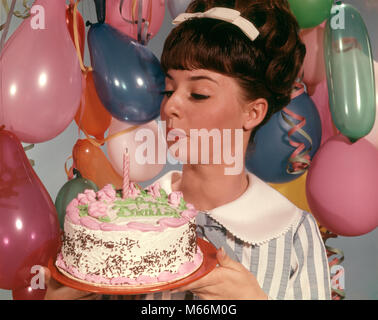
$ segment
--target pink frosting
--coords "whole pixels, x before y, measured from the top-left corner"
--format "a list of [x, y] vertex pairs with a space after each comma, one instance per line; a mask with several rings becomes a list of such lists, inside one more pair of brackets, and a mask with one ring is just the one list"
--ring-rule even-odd
[[116, 191], [111, 184], [108, 184], [105, 186], [100, 190], [97, 193], [98, 200], [101, 201], [112, 202], [116, 200]]
[[139, 187], [138, 189], [132, 181], [129, 186], [129, 189], [128, 196], [134, 199], [140, 194], [140, 192]]
[[88, 214], [93, 217], [96, 218], [104, 216], [107, 214], [107, 210], [108, 206], [106, 203], [97, 201], [99, 202], [93, 202], [89, 204], [88, 209]]
[[178, 191], [174, 192], [171, 192], [168, 197], [168, 203], [174, 207], [178, 207], [180, 203], [181, 199], [183, 196], [182, 192]]
[[89, 229], [94, 230], [99, 230], [100, 228], [100, 224], [99, 222], [87, 216], [85, 217], [80, 218], [80, 222], [81, 224]]
[[148, 193], [152, 195], [154, 197], [152, 198], [157, 198], [161, 196], [160, 193], [160, 191], [161, 187], [159, 182], [157, 182], [153, 184], [148, 187], [147, 188]]
[[[163, 217], [158, 220], [156, 225], [152, 225], [147, 223], [137, 222], [130, 222], [124, 225], [119, 225], [111, 223], [103, 222], [98, 221], [96, 218], [106, 216], [108, 208], [116, 199], [116, 192], [110, 183], [104, 187], [104, 188], [97, 192], [97, 196], [99, 200], [94, 199], [96, 195], [93, 190], [86, 190], [82, 193], [79, 194], [77, 199], [73, 199], [67, 207], [66, 212], [67, 217], [73, 224], [82, 225], [92, 230], [115, 231], [137, 230], [142, 231], [163, 231], [169, 227], [178, 227], [183, 225], [196, 216], [197, 212], [192, 204], [186, 204], [188, 209], [182, 212], [180, 218], [170, 217]], [[173, 206], [178, 206], [182, 197], [182, 192], [172, 192], [168, 197], [168, 202]], [[149, 193], [154, 197], [160, 197], [160, 183], [156, 183], [148, 188]], [[88, 204], [88, 212], [89, 216], [84, 217], [80, 217], [78, 205]], [[140, 190], [136, 188], [134, 183], [131, 183], [129, 196], [134, 197], [140, 194]]]
[[181, 214], [182, 217], [188, 220], [190, 220], [196, 216], [197, 214], [197, 210], [189, 209], [191, 210], [184, 210]]

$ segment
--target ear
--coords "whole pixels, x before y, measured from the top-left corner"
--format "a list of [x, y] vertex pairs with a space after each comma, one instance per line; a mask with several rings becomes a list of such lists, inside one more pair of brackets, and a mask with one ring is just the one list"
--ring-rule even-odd
[[264, 119], [267, 113], [268, 109], [268, 104], [267, 100], [263, 98], [259, 98], [251, 102], [249, 102], [245, 105], [244, 110], [244, 118], [243, 129], [247, 131], [252, 129], [260, 124]]

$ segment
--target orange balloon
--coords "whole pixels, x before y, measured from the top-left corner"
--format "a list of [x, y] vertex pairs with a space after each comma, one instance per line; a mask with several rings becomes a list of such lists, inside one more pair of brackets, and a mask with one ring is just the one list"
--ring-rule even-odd
[[78, 139], [73, 149], [72, 155], [73, 155], [74, 166], [79, 170], [83, 177], [92, 181], [101, 189], [102, 188], [109, 183], [114, 185], [117, 189], [121, 189], [123, 182], [123, 178], [115, 171], [105, 155], [102, 150], [98, 147], [92, 144], [89, 140], [85, 139]]
[[[85, 39], [85, 28], [84, 21], [79, 11], [77, 11], [77, 25], [79, 37], [79, 44], [81, 52], [82, 57], [84, 57]], [[67, 26], [73, 42], [75, 46], [74, 35], [74, 30], [73, 17], [74, 5], [68, 5], [66, 11], [66, 20]]]
[[85, 92], [83, 93], [85, 96], [84, 106], [84, 110], [82, 110], [82, 103], [77, 112], [75, 117], [75, 121], [80, 128], [86, 133], [95, 137], [100, 140], [104, 139], [104, 133], [109, 127], [112, 119], [111, 115], [105, 108], [101, 102], [96, 91], [95, 86], [93, 79], [92, 71], [87, 73]]

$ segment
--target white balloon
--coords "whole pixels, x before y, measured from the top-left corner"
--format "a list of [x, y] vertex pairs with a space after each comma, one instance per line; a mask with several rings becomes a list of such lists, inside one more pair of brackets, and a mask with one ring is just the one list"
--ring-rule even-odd
[[[129, 155], [129, 180], [135, 182], [143, 182], [154, 178], [161, 172], [165, 164], [166, 163], [158, 163], [164, 161], [159, 160], [159, 149], [164, 151], [165, 139], [158, 130], [158, 126], [156, 121], [153, 121], [139, 126], [135, 129], [129, 132], [121, 134], [107, 141], [106, 146], [109, 160], [115, 170], [119, 175], [123, 176], [123, 154], [127, 147]], [[115, 134], [129, 128], [134, 126], [130, 124], [113, 118], [110, 125], [108, 136]], [[142, 141], [137, 141], [138, 137]]]

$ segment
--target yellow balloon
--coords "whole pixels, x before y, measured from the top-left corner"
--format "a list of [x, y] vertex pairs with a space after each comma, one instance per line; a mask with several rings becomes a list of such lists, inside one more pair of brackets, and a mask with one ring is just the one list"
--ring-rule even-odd
[[269, 184], [287, 198], [298, 207], [308, 212], [311, 212], [307, 201], [306, 192], [306, 183], [307, 171], [303, 175], [296, 179], [287, 183], [279, 184]]

